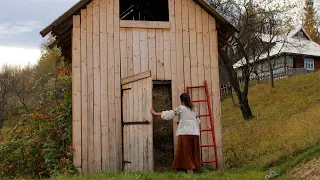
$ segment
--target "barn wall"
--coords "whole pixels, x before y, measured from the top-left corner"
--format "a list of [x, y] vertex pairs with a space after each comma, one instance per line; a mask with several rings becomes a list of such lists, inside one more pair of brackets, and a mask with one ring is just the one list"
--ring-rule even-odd
[[[76, 151], [74, 157], [76, 167], [81, 168], [83, 172], [102, 171], [120, 171], [122, 167], [121, 122], [121, 88], [120, 79], [151, 69], [153, 80], [172, 80], [172, 88], [173, 108], [180, 104], [179, 95], [185, 91], [187, 85], [203, 85], [204, 80], [208, 81], [215, 127], [220, 166], [223, 162], [222, 155], [222, 140], [220, 119], [221, 115], [219, 84], [218, 49], [217, 33], [214, 19], [192, 0], [169, 0], [170, 28], [159, 29], [139, 28], [120, 28], [119, 13], [119, 0], [93, 0], [80, 14], [75, 16], [74, 27], [73, 32], [73, 43], [78, 45], [73, 47], [73, 53], [74, 87], [75, 91], [73, 95], [74, 99], [74, 130], [73, 134]], [[204, 148], [203, 155], [205, 160], [213, 160], [213, 148]], [[194, 90], [192, 99], [205, 99], [204, 91]], [[208, 113], [205, 104], [196, 105], [201, 114]], [[212, 144], [211, 137], [203, 133], [202, 139], [204, 143]], [[204, 128], [209, 126], [209, 119], [202, 119], [202, 124]], [[176, 130], [178, 119], [175, 119], [173, 125]], [[178, 140], [175, 136], [175, 145]]]

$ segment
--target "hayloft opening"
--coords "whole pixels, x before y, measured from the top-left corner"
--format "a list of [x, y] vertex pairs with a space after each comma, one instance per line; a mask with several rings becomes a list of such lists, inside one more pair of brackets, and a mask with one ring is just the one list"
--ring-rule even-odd
[[169, 21], [169, 13], [168, 0], [120, 0], [120, 19], [123, 20], [131, 20], [150, 21]]
[[[169, 121], [163, 120], [158, 116], [153, 116], [153, 132], [154, 160], [154, 170], [160, 172], [167, 171], [171, 171], [171, 166], [174, 156], [173, 128], [173, 121]], [[153, 108], [157, 111], [169, 110], [172, 109], [172, 104], [171, 85], [170, 81], [166, 82], [158, 82], [154, 81], [153, 90]]]

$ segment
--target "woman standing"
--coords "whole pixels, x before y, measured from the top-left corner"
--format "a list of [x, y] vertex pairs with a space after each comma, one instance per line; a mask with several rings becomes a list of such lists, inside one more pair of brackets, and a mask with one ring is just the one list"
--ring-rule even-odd
[[186, 169], [188, 173], [193, 173], [193, 170], [200, 170], [200, 148], [199, 143], [200, 129], [199, 127], [200, 121], [198, 117], [198, 113], [192, 103], [189, 94], [184, 93], [180, 95], [181, 104], [182, 105], [173, 110], [169, 110], [160, 112], [156, 112], [152, 109], [149, 111], [154, 115], [162, 116], [160, 117], [165, 120], [170, 120], [179, 114], [180, 118], [179, 123], [176, 133], [178, 137], [178, 141], [177, 150], [176, 149], [174, 160], [172, 164], [172, 168], [177, 169]]

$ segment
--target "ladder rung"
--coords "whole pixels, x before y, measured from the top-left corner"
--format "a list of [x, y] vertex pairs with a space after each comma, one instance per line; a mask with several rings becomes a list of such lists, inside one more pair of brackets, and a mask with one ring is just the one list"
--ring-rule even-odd
[[208, 161], [203, 161], [200, 163], [215, 163], [217, 161], [215, 160], [212, 160]]
[[194, 102], [207, 102], [207, 100], [193, 100], [195, 101], [191, 101]]
[[186, 87], [190, 89], [193, 88], [204, 88], [206, 86], [189, 86], [191, 87]]
[[212, 131], [214, 129], [210, 128], [206, 128], [208, 129], [202, 129], [201, 132]]
[[212, 144], [207, 144], [209, 145], [202, 145], [199, 147], [214, 147], [216, 145]]
[[203, 115], [199, 115], [199, 117], [206, 117], [211, 116], [209, 114], [205, 114]]

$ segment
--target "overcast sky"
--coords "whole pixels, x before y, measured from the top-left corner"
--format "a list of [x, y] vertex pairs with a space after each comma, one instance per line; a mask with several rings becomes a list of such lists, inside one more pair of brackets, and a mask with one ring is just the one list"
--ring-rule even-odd
[[49, 24], [76, 3], [79, 1], [77, 0], [0, 0], [0, 66], [5, 62], [9, 64], [18, 64], [22, 66], [29, 62], [33, 64], [36, 62], [39, 57], [41, 44], [44, 40], [39, 33], [43, 28]]
[[[41, 30], [79, 1], [80, 0], [0, 0], [0, 67], [3, 63], [16, 64], [23, 66], [29, 62], [33, 64], [38, 60], [40, 53], [40, 46], [44, 39], [38, 34]], [[301, 2], [305, 0], [297, 0]]]

